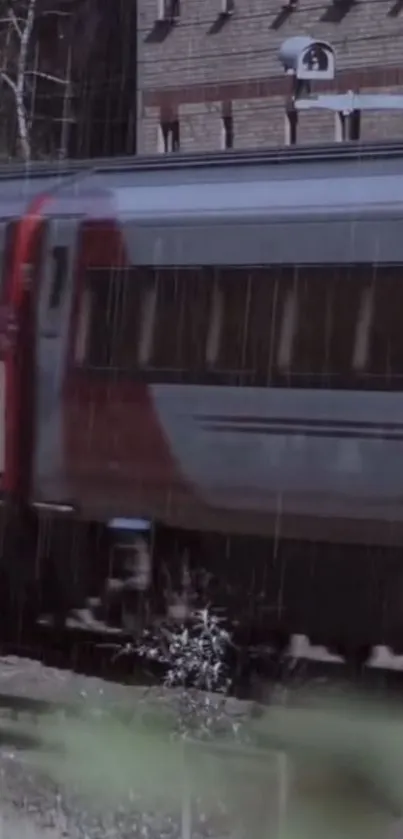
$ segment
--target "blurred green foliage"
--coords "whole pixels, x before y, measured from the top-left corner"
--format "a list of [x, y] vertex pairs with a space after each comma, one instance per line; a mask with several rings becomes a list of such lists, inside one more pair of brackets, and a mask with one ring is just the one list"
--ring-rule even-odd
[[[261, 709], [261, 714], [244, 720], [241, 741], [222, 734], [203, 744], [178, 737], [175, 733], [175, 714], [168, 705], [150, 703], [142, 713], [134, 713], [129, 727], [112, 713], [94, 714], [90, 711], [76, 718], [45, 717], [38, 728], [43, 746], [35, 759], [58, 782], [72, 784], [97, 799], [113, 804], [129, 796], [142, 807], [165, 813], [177, 813], [181, 808], [184, 792], [201, 802], [207, 815], [215, 811], [218, 800], [225, 801], [230, 820], [250, 836], [275, 836], [287, 839], [382, 839], [393, 820], [401, 815], [403, 808], [403, 714], [401, 705], [350, 694], [320, 697], [313, 693], [304, 696], [302, 706], [279, 705]], [[289, 792], [286, 819], [279, 825], [276, 811], [279, 750], [287, 754]]]

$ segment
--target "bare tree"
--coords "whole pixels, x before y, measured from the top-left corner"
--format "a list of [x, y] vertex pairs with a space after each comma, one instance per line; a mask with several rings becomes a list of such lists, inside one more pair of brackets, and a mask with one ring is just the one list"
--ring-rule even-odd
[[0, 3], [0, 84], [7, 87], [11, 95], [16, 119], [19, 157], [28, 162], [32, 156], [32, 127], [35, 114], [35, 102], [37, 86], [40, 80], [44, 83], [63, 87], [66, 104], [70, 98], [70, 86], [69, 71], [63, 78], [41, 69], [38, 37], [37, 39], [38, 19], [44, 14], [64, 15], [56, 10], [44, 13], [39, 7], [39, 0], [6, 0]]

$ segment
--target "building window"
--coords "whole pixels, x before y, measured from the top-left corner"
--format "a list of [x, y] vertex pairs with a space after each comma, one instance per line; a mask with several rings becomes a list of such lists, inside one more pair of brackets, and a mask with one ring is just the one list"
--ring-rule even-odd
[[229, 149], [233, 148], [234, 144], [234, 129], [232, 107], [232, 103], [224, 103], [222, 111], [222, 149]]
[[221, 0], [221, 14], [224, 16], [230, 16], [234, 13], [235, 9], [235, 0]]
[[335, 117], [335, 138], [336, 142], [343, 142], [345, 138], [345, 125], [346, 117], [343, 112], [336, 112]]
[[298, 112], [292, 108], [288, 109], [285, 115], [285, 146], [294, 146], [297, 142], [298, 118]]
[[179, 151], [180, 147], [180, 125], [178, 117], [161, 120], [159, 136], [159, 151], [162, 153], [166, 153]]
[[158, 0], [158, 20], [173, 23], [179, 19], [181, 10], [180, 7], [180, 0]]
[[336, 114], [336, 123], [335, 127], [336, 139], [337, 142], [350, 141], [357, 141], [360, 139], [361, 131], [361, 113], [358, 109], [348, 114], [341, 112]]
[[361, 112], [358, 110], [354, 110], [351, 114], [349, 118], [349, 139], [355, 141], [359, 141], [361, 134]]

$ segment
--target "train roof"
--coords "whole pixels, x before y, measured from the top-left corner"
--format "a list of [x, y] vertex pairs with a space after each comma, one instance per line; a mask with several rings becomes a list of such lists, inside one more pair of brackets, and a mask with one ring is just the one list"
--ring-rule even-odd
[[400, 212], [403, 200], [403, 156], [355, 156], [338, 150], [339, 154], [329, 154], [328, 159], [310, 154], [298, 155], [243, 154], [231, 156], [220, 155], [203, 158], [204, 166], [193, 156], [172, 160], [164, 157], [164, 166], [153, 160], [153, 166], [147, 159], [124, 168], [115, 166], [94, 168], [61, 182], [54, 198], [60, 200], [60, 212], [63, 205], [73, 213], [78, 199], [94, 206], [94, 213], [102, 212], [98, 203], [102, 196], [109, 197], [119, 218], [134, 218], [141, 222], [200, 219], [211, 217], [253, 217], [271, 219], [311, 214], [342, 214]]
[[231, 150], [215, 152], [161, 154], [149, 156], [143, 155], [96, 159], [22, 162], [12, 162], [0, 164], [0, 182], [15, 180], [41, 181], [50, 178], [54, 179], [73, 178], [89, 172], [96, 173], [104, 173], [123, 172], [128, 173], [177, 172], [180, 178], [184, 172], [192, 170], [204, 172], [209, 169], [236, 168], [246, 166], [265, 164], [273, 167], [284, 164], [300, 164], [300, 168], [308, 163], [351, 162], [403, 160], [403, 143], [395, 141], [379, 142], [346, 142], [340, 143], [332, 143], [317, 145], [281, 147], [264, 150]]
[[[10, 215], [11, 209], [28, 203], [38, 195], [83, 196], [107, 189], [116, 193], [124, 212], [132, 206], [130, 189], [137, 190], [146, 213], [158, 211], [159, 203], [164, 214], [168, 208], [175, 211], [176, 207], [168, 198], [164, 187], [177, 187], [178, 210], [183, 205], [185, 212], [197, 206], [200, 188], [211, 184], [211, 196], [217, 198], [223, 184], [227, 189], [227, 201], [234, 205], [232, 192], [241, 184], [245, 187], [242, 192], [237, 190], [238, 198], [243, 194], [245, 203], [275, 209], [277, 201], [280, 208], [286, 203], [298, 206], [299, 195], [295, 194], [294, 202], [289, 200], [285, 192], [287, 183], [292, 191], [299, 190], [309, 203], [326, 203], [326, 181], [332, 182], [354, 178], [361, 180], [366, 177], [403, 175], [403, 144], [393, 143], [382, 144], [359, 144], [351, 143], [277, 149], [265, 151], [244, 151], [197, 154], [164, 155], [94, 160], [47, 162], [39, 161], [28, 164], [4, 164], [0, 166], [0, 208]], [[367, 183], [366, 194], [383, 203], [390, 181], [378, 179]], [[259, 192], [260, 185], [274, 182], [275, 186], [262, 203]], [[337, 204], [342, 203], [343, 187], [335, 184]], [[209, 189], [204, 191], [203, 199], [209, 198]], [[218, 201], [225, 207], [225, 195]], [[192, 194], [191, 185], [199, 187]], [[319, 199], [318, 188], [324, 195]]]
[[315, 147], [197, 155], [175, 155], [106, 161], [86, 161], [57, 165], [37, 164], [0, 169], [0, 215], [20, 214], [36, 194], [52, 196], [46, 212], [57, 216], [69, 214], [93, 217], [117, 217], [124, 230], [129, 259], [135, 264], [193, 265], [210, 263], [214, 265], [331, 262], [403, 262], [403, 144], [349, 144]]
[[134, 217], [141, 221], [175, 219], [200, 219], [219, 216], [231, 220], [239, 217], [272, 220], [311, 215], [335, 217], [339, 215], [354, 217], [362, 214], [392, 215], [403, 210], [403, 173], [397, 174], [345, 175], [334, 172], [323, 175], [307, 172], [298, 180], [283, 171], [280, 178], [271, 178], [269, 173], [257, 169], [246, 179], [191, 183], [149, 185], [136, 183], [132, 185], [123, 182], [110, 184], [119, 219]]

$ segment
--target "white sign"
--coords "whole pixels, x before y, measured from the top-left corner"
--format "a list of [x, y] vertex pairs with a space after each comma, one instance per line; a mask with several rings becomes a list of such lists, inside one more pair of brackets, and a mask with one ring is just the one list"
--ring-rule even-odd
[[334, 54], [327, 44], [314, 41], [302, 51], [298, 58], [296, 72], [297, 79], [306, 80], [333, 79], [335, 75], [335, 63]]

